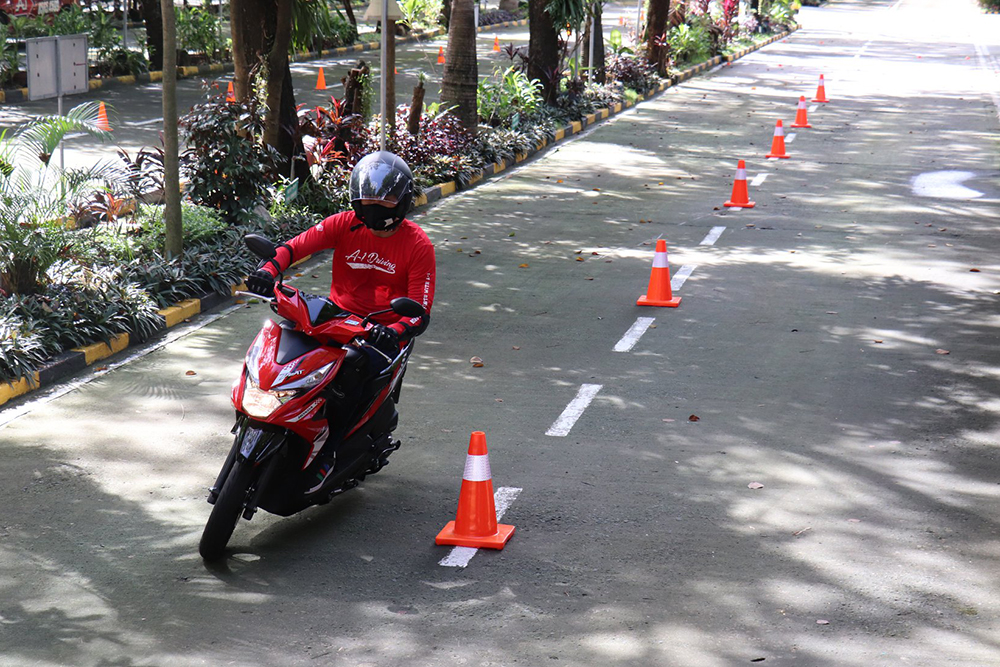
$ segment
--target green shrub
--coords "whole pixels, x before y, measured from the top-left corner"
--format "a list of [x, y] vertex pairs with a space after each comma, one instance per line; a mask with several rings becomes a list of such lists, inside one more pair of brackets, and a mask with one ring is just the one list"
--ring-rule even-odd
[[199, 7], [184, 8], [179, 6], [176, 10], [176, 30], [178, 47], [193, 53], [201, 53], [211, 60], [219, 58], [226, 47], [226, 42], [221, 35], [219, 17]]
[[668, 39], [672, 53], [676, 62], [684, 62], [694, 64], [706, 60], [709, 56], [711, 46], [708, 33], [700, 22], [693, 25], [683, 23], [669, 30]]
[[519, 122], [520, 117], [533, 114], [542, 106], [541, 83], [537, 80], [530, 79], [518, 66], [512, 65], [505, 70], [495, 69], [492, 77], [482, 79], [479, 83], [477, 91], [477, 101], [480, 119], [495, 127], [506, 126]]
[[245, 102], [225, 102], [224, 97], [209, 90], [207, 101], [194, 107], [180, 119], [180, 125], [187, 148], [181, 155], [181, 166], [187, 181], [187, 192], [193, 202], [218, 209], [229, 223], [245, 223], [255, 219], [254, 209], [265, 203], [267, 190], [272, 180], [273, 165], [279, 158], [275, 150], [262, 141], [263, 127], [263, 113], [258, 101], [252, 98]]

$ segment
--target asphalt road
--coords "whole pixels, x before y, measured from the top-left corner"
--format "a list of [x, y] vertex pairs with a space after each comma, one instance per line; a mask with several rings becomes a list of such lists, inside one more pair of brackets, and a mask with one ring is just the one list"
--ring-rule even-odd
[[[2, 423], [20, 407], [28, 411], [0, 428], [0, 663], [14, 665], [674, 665], [711, 667], [744, 664], [830, 666], [996, 664], [1000, 646], [998, 399], [997, 300], [1000, 293], [997, 61], [1000, 18], [939, 0], [839, 1], [802, 12], [803, 30], [734, 64], [690, 81], [467, 193], [447, 199], [418, 217], [437, 247], [439, 272], [433, 324], [418, 345], [404, 388], [400, 431], [404, 444], [387, 469], [328, 506], [283, 519], [261, 514], [237, 528], [226, 565], [207, 569], [195, 550], [209, 507], [203, 499], [230, 444], [229, 387], [265, 310], [242, 305], [170, 333], [176, 340], [50, 400], [36, 397], [0, 412]], [[503, 552], [477, 552], [464, 568], [439, 565], [450, 552], [432, 538], [454, 514], [469, 432], [486, 432], [495, 486], [521, 488], [503, 519], [518, 529]], [[788, 137], [789, 160], [765, 161], [776, 118], [790, 125], [799, 94], [811, 95], [822, 72], [831, 102], [810, 112], [812, 128]], [[679, 309], [640, 309], [656, 238], [668, 240]], [[746, 159], [754, 210], [723, 210], [739, 158]], [[564, 435], [548, 435], [584, 385], [600, 385]], [[613, 351], [639, 316], [655, 319], [628, 351]], [[301, 268], [300, 285], [323, 290], [326, 263]]]

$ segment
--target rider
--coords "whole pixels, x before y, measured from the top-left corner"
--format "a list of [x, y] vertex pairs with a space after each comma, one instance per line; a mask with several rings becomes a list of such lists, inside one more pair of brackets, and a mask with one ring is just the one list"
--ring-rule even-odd
[[[405, 218], [413, 198], [413, 178], [410, 170], [403, 160], [390, 152], [380, 151], [362, 158], [353, 169], [350, 179], [349, 194], [353, 210], [333, 215], [285, 243], [279, 244], [275, 258], [264, 262], [246, 281], [249, 291], [268, 296], [273, 295], [275, 277], [298, 259], [326, 249], [333, 249], [330, 299], [347, 311], [363, 315], [388, 308], [392, 299], [405, 295], [423, 305], [426, 313], [420, 317], [404, 318], [392, 312], [373, 317], [374, 325], [368, 332], [367, 340], [391, 359], [398, 355], [401, 344], [422, 333], [428, 325], [435, 286], [435, 265], [434, 248], [424, 231], [415, 223]], [[358, 368], [358, 374], [369, 376], [386, 367], [389, 362], [383, 355], [368, 353], [368, 369]]]

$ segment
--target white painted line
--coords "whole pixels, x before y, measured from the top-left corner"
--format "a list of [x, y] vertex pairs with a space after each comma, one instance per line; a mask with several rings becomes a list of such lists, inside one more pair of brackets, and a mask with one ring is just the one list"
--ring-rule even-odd
[[786, 137], [786, 143], [792, 143], [795, 139], [797, 135], [797, 133], [789, 133]]
[[750, 185], [756, 187], [761, 185], [766, 179], [770, 174], [768, 173], [762, 173], [757, 175], [756, 175], [750, 183]]
[[[457, 546], [453, 548], [449, 555], [439, 561], [439, 565], [449, 567], [466, 567], [471, 559], [477, 552], [479, 548]], [[494, 494], [497, 521], [499, 521], [523, 489], [514, 487], [499, 487]]]
[[655, 322], [655, 318], [649, 317], [638, 317], [636, 321], [616, 344], [612, 350], [616, 352], [626, 352], [632, 349], [653, 322]]
[[575, 397], [568, 405], [545, 434], [549, 436], [561, 437], [566, 436], [600, 390], [603, 385], [595, 384], [583, 384]]
[[724, 226], [714, 226], [706, 236], [699, 244], [703, 246], [713, 246], [727, 228]]
[[[853, 59], [860, 59], [864, 53], [871, 44], [873, 40], [870, 40], [864, 44], [858, 52], [858, 53], [853, 56]], [[897, 5], [898, 7], [898, 2]]]
[[818, 110], [818, 104], [813, 104], [808, 107], [808, 113], [812, 113]]
[[163, 122], [163, 118], [162, 117], [143, 121], [137, 121], [123, 122], [122, 124], [126, 126], [135, 127], [143, 126], [148, 125], [160, 124]]
[[678, 291], [684, 283], [690, 276], [693, 271], [697, 268], [697, 265], [684, 265], [671, 277], [671, 291]]

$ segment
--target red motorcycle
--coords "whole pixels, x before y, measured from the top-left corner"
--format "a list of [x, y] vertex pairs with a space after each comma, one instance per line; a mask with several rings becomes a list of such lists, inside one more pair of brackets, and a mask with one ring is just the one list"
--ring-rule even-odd
[[[327, 298], [305, 293], [284, 283], [280, 274], [272, 298], [240, 292], [267, 301], [281, 321], [267, 321], [248, 350], [240, 377], [233, 385], [232, 402], [237, 412], [234, 442], [207, 500], [213, 507], [199, 544], [200, 555], [209, 562], [221, 558], [241, 515], [249, 521], [258, 508], [285, 517], [309, 507], [329, 502], [336, 495], [354, 487], [387, 464], [387, 457], [401, 445], [390, 437], [398, 422], [396, 406], [413, 341], [407, 342], [393, 358], [364, 340], [373, 316], [392, 311], [403, 317], [418, 317], [426, 313], [422, 305], [406, 297], [392, 299], [391, 308], [362, 316], [347, 312]], [[264, 237], [250, 234], [244, 240], [253, 253], [265, 259], [274, 258], [275, 246]], [[379, 355], [386, 365], [383, 371], [371, 373], [372, 355]]]

